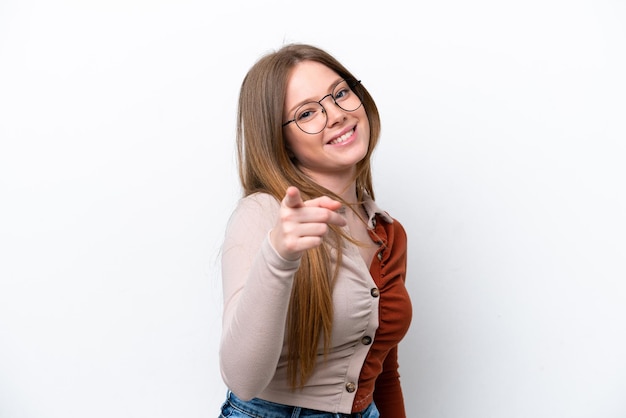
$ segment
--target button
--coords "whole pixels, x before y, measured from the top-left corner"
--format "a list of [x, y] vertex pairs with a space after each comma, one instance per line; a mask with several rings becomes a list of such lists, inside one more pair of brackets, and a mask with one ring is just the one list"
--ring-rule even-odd
[[373, 218], [372, 220], [372, 224], [375, 228], [376, 226], [376, 218]]
[[377, 257], [379, 261], [381, 261], [383, 257], [383, 253], [381, 250], [379, 253], [378, 251]]
[[372, 338], [369, 336], [364, 336], [363, 338], [362, 336], [361, 343], [364, 345], [370, 345], [372, 342]]
[[379, 297], [380, 294], [379, 289], [375, 288], [372, 288], [370, 292], [372, 297], [376, 297], [375, 298]]
[[347, 392], [351, 393], [355, 392], [356, 388], [356, 384], [352, 382], [350, 382], [346, 384], [346, 388]]

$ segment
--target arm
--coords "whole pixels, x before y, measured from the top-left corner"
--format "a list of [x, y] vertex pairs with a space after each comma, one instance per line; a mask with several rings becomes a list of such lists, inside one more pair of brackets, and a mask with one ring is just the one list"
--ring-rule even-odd
[[222, 255], [222, 274], [224, 294], [224, 314], [222, 336], [220, 348], [220, 365], [223, 379], [230, 390], [243, 399], [250, 399], [259, 394], [272, 379], [283, 348], [286, 319], [294, 276], [299, 266], [302, 253], [320, 244], [328, 227], [328, 223], [343, 225], [346, 221], [335, 211], [341, 204], [325, 197], [303, 202], [297, 188], [288, 188], [285, 198], [280, 203], [268, 194], [259, 194], [243, 199], [231, 218], [227, 230]]
[[220, 365], [223, 378], [228, 388], [244, 399], [250, 399], [263, 390], [272, 378], [282, 350], [284, 335], [284, 328], [291, 290], [293, 276], [299, 265], [299, 260], [289, 261], [279, 256], [268, 240], [269, 232], [275, 223], [278, 214], [279, 202], [269, 195], [258, 195], [253, 198], [244, 199], [233, 214], [229, 222], [222, 251], [222, 276], [224, 296], [224, 310], [222, 336], [220, 348]]
[[377, 378], [373, 397], [376, 405], [380, 413], [381, 418], [405, 418], [406, 416], [404, 405], [403, 395], [398, 372], [398, 347], [396, 346], [390, 350], [383, 363], [383, 371]]

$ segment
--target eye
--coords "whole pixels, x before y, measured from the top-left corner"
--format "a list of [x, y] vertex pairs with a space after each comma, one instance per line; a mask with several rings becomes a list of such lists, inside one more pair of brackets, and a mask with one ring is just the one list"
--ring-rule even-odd
[[347, 83], [343, 81], [336, 87], [335, 92], [333, 98], [337, 101], [345, 100], [352, 92], [349, 87]]
[[315, 118], [318, 114], [322, 112], [322, 107], [318, 103], [312, 102], [314, 103], [308, 103], [301, 106], [296, 113], [296, 120], [299, 122], [304, 123], [309, 121]]

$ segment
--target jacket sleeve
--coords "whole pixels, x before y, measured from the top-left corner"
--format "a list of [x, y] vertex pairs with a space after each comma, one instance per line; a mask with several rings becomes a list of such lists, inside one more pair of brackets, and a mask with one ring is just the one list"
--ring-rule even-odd
[[279, 203], [270, 195], [258, 194], [243, 199], [231, 216], [226, 231], [221, 260], [224, 307], [220, 348], [220, 367], [222, 376], [228, 388], [242, 399], [248, 400], [258, 395], [270, 382], [276, 369], [283, 346], [286, 318], [294, 275], [299, 266], [299, 261], [288, 261], [279, 256], [269, 242], [268, 235], [278, 216]]
[[380, 418], [406, 418], [403, 395], [400, 380], [400, 376], [398, 372], [398, 347], [396, 346], [390, 350], [383, 363], [383, 371], [377, 378], [373, 395], [374, 401], [380, 413]]

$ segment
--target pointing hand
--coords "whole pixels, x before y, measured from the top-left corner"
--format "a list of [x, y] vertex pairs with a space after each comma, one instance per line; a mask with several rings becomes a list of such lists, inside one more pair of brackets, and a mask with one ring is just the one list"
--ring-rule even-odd
[[283, 258], [290, 260], [298, 259], [304, 251], [319, 246], [328, 230], [330, 225], [345, 226], [347, 221], [336, 211], [342, 206], [340, 202], [324, 196], [306, 201], [303, 201], [299, 190], [292, 186], [287, 189], [285, 196], [282, 200], [278, 222], [270, 233], [270, 243]]

